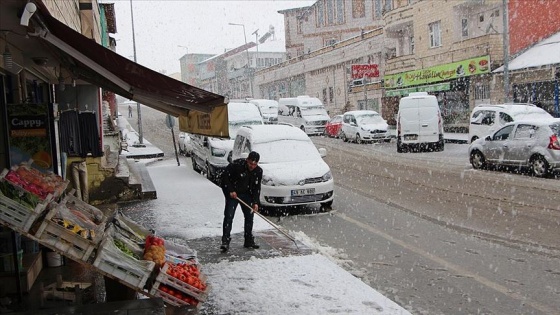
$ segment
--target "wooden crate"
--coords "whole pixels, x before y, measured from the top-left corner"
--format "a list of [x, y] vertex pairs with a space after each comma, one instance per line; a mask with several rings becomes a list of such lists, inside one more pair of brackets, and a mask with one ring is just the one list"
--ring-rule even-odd
[[150, 292], [151, 295], [155, 297], [161, 297], [166, 304], [171, 306], [176, 307], [181, 309], [181, 314], [198, 314], [199, 309], [201, 308], [202, 302], [199, 301], [197, 305], [192, 305], [174, 296], [160, 290], [154, 287]]
[[151, 261], [141, 260], [136, 259], [122, 252], [113, 242], [113, 237], [106, 237], [102, 242], [96, 254], [93, 266], [128, 286], [139, 290], [143, 290], [147, 282], [155, 267], [155, 263]]
[[168, 271], [170, 265], [166, 263], [160, 270], [152, 289], [158, 289], [161, 284], [164, 284], [172, 287], [184, 293], [193, 297], [199, 301], [206, 301], [210, 288], [207, 282], [207, 279], [205, 275], [201, 273], [199, 277], [206, 286], [206, 290], [201, 290], [185, 282], [178, 279], [167, 274], [167, 269]]
[[[20, 272], [20, 276], [22, 287], [22, 292], [29, 292], [31, 289], [43, 267], [42, 251], [36, 253], [26, 254], [23, 255], [23, 268]], [[7, 293], [16, 293], [16, 278], [13, 272], [2, 272], [0, 275], [0, 294]]]
[[[52, 195], [51, 195], [41, 203], [37, 204], [36, 208], [31, 208], [27, 205], [22, 204], [9, 198], [0, 192], [0, 223], [9, 227], [23, 234], [28, 232], [38, 217], [47, 207], [52, 200]], [[20, 187], [14, 186], [17, 190], [22, 190]]]
[[[97, 232], [93, 239], [87, 239], [67, 229], [51, 220], [58, 212], [58, 206], [52, 206], [34, 235], [38, 241], [47, 246], [74, 260], [79, 261], [87, 262], [92, 255], [93, 251], [98, 247], [103, 237], [103, 232], [106, 222], [104, 221], [98, 225]], [[60, 204], [65, 206], [66, 202], [71, 202], [83, 208], [82, 210], [86, 211], [88, 207], [93, 207], [83, 202], [77, 203], [74, 196], [66, 196]]]
[[75, 302], [82, 303], [81, 298], [85, 292], [84, 291], [92, 290], [93, 286], [91, 282], [82, 282], [62, 281], [62, 275], [58, 274], [57, 277], [57, 281], [48, 285], [44, 287], [40, 288], [41, 294], [41, 302], [43, 306], [45, 300], [50, 299], [61, 300], [65, 300]]

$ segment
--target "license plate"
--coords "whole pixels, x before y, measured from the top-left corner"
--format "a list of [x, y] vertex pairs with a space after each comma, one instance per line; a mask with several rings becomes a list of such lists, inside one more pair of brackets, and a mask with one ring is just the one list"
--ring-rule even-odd
[[404, 138], [404, 140], [417, 140], [418, 136], [416, 135], [405, 135]]
[[308, 189], [301, 189], [291, 190], [291, 195], [294, 196], [299, 196], [304, 195], [315, 194], [315, 188], [310, 188]]

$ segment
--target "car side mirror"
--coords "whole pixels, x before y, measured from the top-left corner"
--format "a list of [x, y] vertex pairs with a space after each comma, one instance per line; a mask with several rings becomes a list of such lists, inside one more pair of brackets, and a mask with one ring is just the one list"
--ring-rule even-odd
[[489, 134], [487, 137], [486, 135], [485, 141], [492, 141], [492, 138]]
[[318, 150], [321, 157], [323, 158], [327, 156], [327, 150], [324, 148], [319, 148]]
[[206, 136], [203, 141], [203, 145], [206, 146], [208, 146], [208, 139]]
[[232, 154], [229, 154], [227, 158], [228, 163], [232, 163]]

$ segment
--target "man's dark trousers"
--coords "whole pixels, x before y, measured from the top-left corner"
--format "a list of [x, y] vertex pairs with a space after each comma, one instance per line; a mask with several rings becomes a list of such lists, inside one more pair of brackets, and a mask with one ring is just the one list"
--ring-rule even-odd
[[[230, 197], [228, 192], [224, 190], [224, 195], [226, 200], [225, 205], [224, 213], [223, 230], [222, 243], [227, 243], [228, 245], [231, 238], [230, 235], [232, 227], [232, 224], [237, 206], [239, 205], [239, 201]], [[254, 217], [252, 210], [245, 206], [241, 205], [245, 220], [244, 221], [244, 234], [245, 240], [252, 240], [253, 217]], [[249, 194], [238, 194], [238, 198], [239, 198], [247, 204], [250, 205], [251, 203], [251, 199]]]

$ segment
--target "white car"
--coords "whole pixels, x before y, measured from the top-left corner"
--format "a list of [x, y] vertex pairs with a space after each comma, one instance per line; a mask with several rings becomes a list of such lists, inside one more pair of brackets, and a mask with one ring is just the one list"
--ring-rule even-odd
[[257, 151], [260, 155], [259, 165], [263, 170], [263, 175], [260, 198], [260, 204], [268, 209], [280, 210], [281, 207], [314, 204], [320, 204], [327, 208], [332, 205], [334, 194], [334, 181], [329, 166], [322, 160], [326, 153], [326, 148], [317, 149], [307, 134], [297, 127], [285, 125], [256, 125], [240, 127], [235, 140], [232, 156], [232, 160], [247, 157], [250, 151]]
[[483, 138], [475, 140], [469, 147], [470, 161], [474, 169], [481, 169], [486, 168], [491, 165], [496, 166], [506, 166], [520, 168], [528, 168], [532, 175], [540, 177], [544, 177], [555, 171], [560, 171], [560, 119], [556, 118], [549, 119], [529, 120], [522, 120], [509, 123], [494, 133]]
[[350, 111], [343, 114], [343, 122], [340, 134], [340, 138], [344, 141], [354, 141], [358, 143], [377, 141], [384, 140], [382, 141], [390, 142], [390, 136], [388, 132], [388, 124], [376, 111], [370, 110], [358, 110], [354, 111]]
[[179, 148], [179, 153], [188, 157], [192, 155], [193, 148], [192, 144], [192, 140], [189, 134], [187, 133], [181, 132], [180, 131], [178, 144]]

